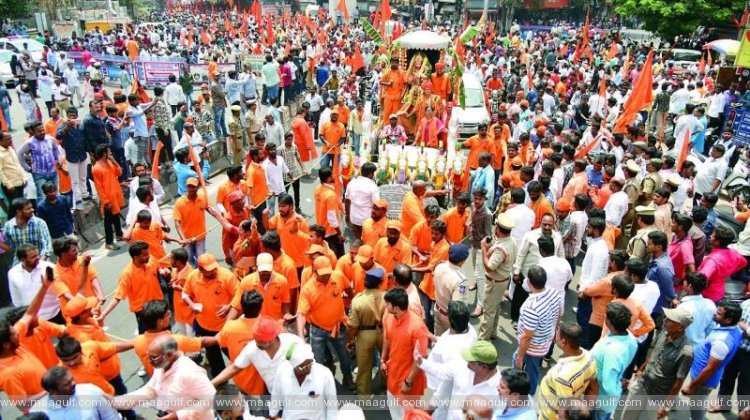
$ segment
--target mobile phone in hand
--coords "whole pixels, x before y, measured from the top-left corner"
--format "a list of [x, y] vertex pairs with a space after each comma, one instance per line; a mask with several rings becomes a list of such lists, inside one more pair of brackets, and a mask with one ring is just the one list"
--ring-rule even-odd
[[49, 265], [46, 269], [46, 276], [48, 281], [50, 282], [54, 281], [54, 271], [52, 267], [50, 266]]

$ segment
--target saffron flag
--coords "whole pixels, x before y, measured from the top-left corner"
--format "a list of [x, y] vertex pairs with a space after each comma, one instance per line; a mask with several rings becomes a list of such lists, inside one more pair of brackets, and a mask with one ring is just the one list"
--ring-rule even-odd
[[607, 55], [606, 58], [607, 61], [611, 60], [615, 57], [616, 57], [619, 52], [619, 49], [617, 45], [614, 40], [613, 40], [611, 44]]
[[354, 54], [351, 66], [352, 68], [352, 74], [356, 74], [358, 70], [365, 67], [364, 61], [358, 44], [355, 44], [355, 47]]
[[150, 99], [145, 91], [141, 85], [139, 81], [137, 72], [134, 72], [134, 75], [131, 87], [131, 94], [137, 94], [139, 97], [142, 103], [146, 103], [150, 102]]
[[254, 0], [252, 5], [251, 8], [251, 13], [254, 17], [255, 18], [255, 22], [259, 25], [261, 21], [262, 17], [262, 10], [260, 5], [259, 0]]
[[154, 154], [157, 164], [152, 165], [151, 177], [158, 180], [160, 172], [159, 166], [158, 162], [160, 158], [160, 154], [163, 148], [163, 142], [159, 141], [158, 140], [156, 149]]
[[601, 136], [601, 134], [595, 138], [588, 144], [577, 152], [575, 156], [575, 159], [579, 159], [584, 157], [587, 156], [590, 151], [599, 143]]
[[205, 181], [197, 154], [193, 148], [192, 141], [187, 141], [188, 146], [189, 156], [190, 156], [194, 169], [198, 177], [199, 183], [202, 188], [205, 197], [208, 197]]
[[625, 103], [623, 112], [619, 117], [614, 126], [613, 133], [614, 134], [627, 132], [627, 126], [632, 124], [635, 120], [637, 114], [643, 109], [651, 103], [653, 95], [652, 85], [653, 81], [653, 51], [651, 49], [643, 66], [643, 69], [631, 94]]
[[392, 13], [391, 8], [389, 4], [389, 0], [382, 0], [380, 7], [381, 16], [382, 20], [384, 23], [391, 19], [392, 15]]
[[685, 129], [685, 137], [679, 152], [678, 158], [675, 166], [678, 172], [682, 171], [682, 166], [687, 158], [688, 151], [690, 147], [691, 135], [691, 129]]
[[346, 0], [339, 0], [338, 7], [337, 5], [337, 10], [341, 12], [344, 22], [348, 22], [350, 18], [349, 15], [348, 9], [346, 5]]

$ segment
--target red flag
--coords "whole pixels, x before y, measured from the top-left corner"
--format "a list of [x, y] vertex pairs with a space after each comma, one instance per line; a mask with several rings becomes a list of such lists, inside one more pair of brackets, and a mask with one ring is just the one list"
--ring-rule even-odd
[[643, 69], [631, 94], [625, 103], [623, 112], [616, 122], [612, 133], [626, 133], [628, 125], [632, 124], [636, 117], [636, 114], [651, 103], [653, 94], [652, 86], [653, 80], [653, 51], [651, 49], [643, 66]]
[[364, 67], [365, 66], [363, 58], [358, 44], [355, 44], [355, 49], [353, 58], [352, 63], [352, 71], [355, 75], [359, 69]]
[[338, 7], [337, 5], [337, 10], [341, 12], [344, 22], [348, 22], [350, 18], [349, 15], [348, 9], [346, 5], [346, 0], [339, 0]]
[[391, 8], [389, 4], [389, 0], [382, 0], [382, 2], [380, 8], [382, 19], [385, 22], [391, 19], [392, 15], [392, 13]]
[[[702, 74], [705, 74], [706, 66], [705, 59], [705, 55], [703, 54], [702, 53], [701, 58], [698, 64], [698, 72]], [[706, 52], [709, 54], [710, 56], [710, 52]]]
[[260, 24], [262, 17], [262, 10], [260, 5], [259, 0], [254, 0], [252, 5], [251, 8], [251, 13], [254, 17], [257, 24], [260, 25]]
[[691, 129], [685, 129], [685, 138], [682, 144], [675, 167], [676, 167], [678, 172], [681, 171], [683, 163], [686, 161], [691, 139]]

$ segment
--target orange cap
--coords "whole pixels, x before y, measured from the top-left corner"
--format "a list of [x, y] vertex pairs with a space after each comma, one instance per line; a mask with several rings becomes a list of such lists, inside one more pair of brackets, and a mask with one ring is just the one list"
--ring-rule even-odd
[[387, 201], [383, 199], [379, 199], [379, 200], [374, 201], [374, 206], [384, 209], [388, 210], [388, 203]]
[[280, 330], [278, 323], [274, 320], [270, 318], [266, 317], [262, 317], [257, 324], [255, 330], [252, 337], [256, 340], [265, 341], [271, 341], [275, 339], [279, 334]]
[[97, 306], [98, 302], [97, 297], [84, 297], [78, 294], [77, 294], [64, 306], [63, 313], [66, 318], [73, 318], [81, 314], [86, 310], [91, 309]]
[[331, 262], [329, 258], [325, 256], [320, 256], [314, 259], [314, 270], [317, 275], [325, 275], [329, 274], [333, 271], [332, 269]]
[[513, 166], [523, 166], [523, 162], [521, 158], [517, 156], [512, 159], [511, 164]]
[[218, 268], [218, 264], [214, 256], [208, 253], [204, 253], [197, 258], [197, 262], [199, 267], [207, 271], [212, 271]]
[[317, 253], [325, 255], [325, 250], [321, 245], [313, 244], [308, 249], [305, 253], [309, 255], [311, 255]]
[[356, 262], [357, 261], [362, 264], [369, 262], [373, 256], [373, 248], [369, 245], [362, 245], [358, 250], [356, 258]]
[[399, 231], [400, 232], [402, 228], [402, 225], [400, 221], [396, 220], [389, 220], [387, 223], [386, 228], [389, 229], [394, 229]]
[[556, 207], [558, 211], [566, 212], [570, 211], [570, 204], [565, 200], [558, 200], [556, 204]]
[[199, 184], [199, 183], [198, 179], [194, 177], [191, 177], [186, 180], [186, 185], [191, 186], [198, 186]]

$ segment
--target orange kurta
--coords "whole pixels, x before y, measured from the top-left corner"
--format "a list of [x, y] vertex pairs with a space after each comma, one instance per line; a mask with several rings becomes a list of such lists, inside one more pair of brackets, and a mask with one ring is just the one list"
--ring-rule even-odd
[[122, 169], [117, 163], [110, 161], [103, 162], [98, 160], [92, 169], [92, 174], [94, 181], [96, 190], [99, 197], [101, 211], [104, 215], [105, 207], [109, 204], [111, 214], [115, 215], [120, 213], [121, 208], [125, 203], [122, 191], [118, 178], [122, 173]]
[[369, 246], [374, 247], [380, 238], [384, 238], [386, 235], [386, 227], [388, 220], [385, 216], [378, 221], [375, 221], [371, 218], [366, 219], [363, 224], [362, 231], [362, 241]]
[[405, 195], [402, 203], [402, 207], [400, 215], [400, 220], [402, 224], [402, 231], [401, 229], [402, 237], [408, 238], [414, 225], [424, 218], [424, 204], [421, 198], [418, 197], [411, 191]]
[[414, 362], [414, 354], [415, 346], [418, 346], [421, 354], [426, 357], [429, 332], [422, 319], [416, 316], [410, 311], [406, 311], [399, 319], [387, 312], [383, 318], [383, 340], [388, 343], [388, 354], [385, 362], [388, 370], [386, 389], [400, 400], [420, 400], [426, 386], [426, 378], [423, 370], [418, 370], [417, 375], [413, 378], [412, 386], [406, 395], [401, 392], [402, 385], [411, 372]]
[[346, 129], [343, 123], [338, 121], [336, 122], [331, 121], [324, 123], [320, 130], [320, 135], [324, 138], [324, 143], [322, 146], [322, 154], [338, 155], [341, 152], [339, 144], [346, 135]]
[[435, 293], [433, 272], [436, 266], [440, 263], [448, 260], [449, 243], [444, 239], [437, 243], [432, 245], [432, 250], [428, 264], [429, 272], [426, 272], [422, 281], [419, 287], [423, 292], [429, 296], [431, 300], [435, 301]]
[[463, 148], [469, 147], [470, 149], [467, 160], [467, 169], [476, 169], [479, 165], [478, 158], [480, 153], [484, 152], [488, 152], [494, 161], [496, 155], [495, 148], [492, 138], [488, 135], [482, 139], [478, 134], [468, 139], [463, 144]]
[[317, 150], [314, 145], [313, 137], [313, 132], [308, 124], [302, 116], [299, 115], [294, 117], [291, 123], [291, 127], [294, 137], [294, 141], [298, 149], [302, 161], [307, 162], [317, 157]]
[[458, 243], [462, 241], [466, 235], [467, 231], [466, 226], [472, 212], [468, 208], [464, 211], [463, 215], [459, 213], [457, 208], [454, 207], [448, 210], [442, 217], [447, 226], [446, 237], [450, 243]]
[[[227, 348], [230, 360], [234, 361], [247, 344], [254, 339], [254, 332], [258, 319], [249, 319], [244, 316], [234, 320], [227, 321], [220, 333], [216, 336], [219, 343], [220, 347]], [[262, 378], [254, 366], [250, 365], [233, 377], [233, 381], [242, 392], [248, 395], [255, 396], [263, 395], [265, 392], [265, 384]]]

